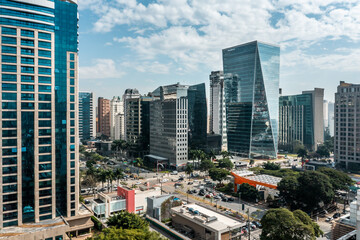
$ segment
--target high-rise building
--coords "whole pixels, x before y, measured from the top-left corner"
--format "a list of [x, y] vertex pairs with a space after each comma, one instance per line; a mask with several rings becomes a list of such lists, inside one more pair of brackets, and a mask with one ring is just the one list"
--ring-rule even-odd
[[334, 159], [337, 164], [344, 168], [356, 170], [360, 170], [360, 84], [352, 84], [341, 81], [335, 94], [335, 125], [334, 148]]
[[329, 117], [328, 110], [328, 105], [330, 103], [326, 100], [324, 100], [323, 103], [323, 110], [324, 126], [324, 131], [327, 131], [329, 126], [329, 122], [328, 115]]
[[168, 160], [171, 169], [183, 168], [187, 164], [188, 158], [188, 151], [190, 146], [194, 149], [205, 148], [206, 141], [207, 112], [205, 90], [205, 84], [200, 84], [191, 86], [175, 84], [174, 85], [162, 86], [158, 88], [152, 93], [156, 100], [152, 101], [150, 105], [150, 154], [164, 158]]
[[[120, 97], [113, 97], [113, 98], [110, 102], [110, 136], [112, 140], [116, 140], [120, 139], [119, 136], [115, 136], [115, 119], [118, 114], [124, 114], [124, 111], [123, 102], [122, 102]], [[124, 124], [121, 125], [124, 126]]]
[[[135, 98], [139, 98], [140, 96], [139, 91], [136, 89], [126, 89], [123, 95], [123, 110], [125, 115], [126, 115], [127, 111], [127, 99]], [[124, 122], [124, 128], [125, 136], [125, 140], [127, 140], [127, 133], [126, 135], [127, 129], [127, 122], [126, 124], [127, 119], [125, 116]]]
[[[2, 127], [0, 131], [1, 137], [0, 143], [1, 148], [0, 195], [0, 229], [1, 235], [8, 233], [9, 239], [44, 239], [50, 237], [60, 239], [64, 238], [64, 228], [70, 228], [69, 224], [63, 224], [57, 216], [61, 215], [66, 218], [77, 217], [79, 208], [79, 176], [78, 155], [79, 149], [78, 120], [78, 22], [77, 1], [47, 0], [0, 0], [1, 67], [1, 115]], [[13, 235], [5, 230], [10, 226], [15, 226]], [[48, 225], [35, 225], [46, 220]], [[27, 228], [16, 227], [27, 223]], [[33, 233], [38, 229], [41, 233]], [[58, 229], [53, 229], [56, 224]], [[60, 233], [56, 237], [55, 232]]]
[[96, 116], [94, 102], [94, 93], [92, 92], [87, 92], [81, 91], [83, 92], [79, 92], [79, 136], [80, 140], [87, 140], [94, 139], [96, 136]]
[[147, 154], [149, 150], [150, 122], [150, 102], [153, 100], [152, 97], [140, 96], [136, 98], [127, 98], [125, 103], [126, 107], [125, 117], [126, 127], [125, 129], [126, 141], [130, 143], [132, 148], [129, 151], [131, 156], [137, 157], [141, 157], [145, 154]]
[[110, 136], [110, 100], [106, 99], [102, 98], [104, 97], [99, 97], [98, 100], [98, 124], [97, 135], [102, 136], [106, 138], [109, 138]]
[[209, 123], [209, 132], [213, 134], [218, 134], [222, 136], [222, 149], [227, 150], [226, 124], [226, 110], [225, 106], [224, 87], [224, 76], [222, 71], [212, 71], [209, 77], [210, 79], [210, 100]]
[[328, 121], [329, 121], [328, 123], [330, 136], [334, 136], [334, 102], [329, 102], [328, 105]]
[[115, 124], [114, 129], [115, 127], [115, 133], [114, 140], [125, 140], [125, 129], [124, 125], [125, 121], [125, 114], [122, 114], [120, 113], [115, 116]]
[[264, 43], [255, 41], [225, 49], [223, 51], [224, 87], [226, 111], [226, 126], [228, 151], [251, 158], [276, 158], [278, 146], [278, 121], [279, 99], [279, 78], [280, 56], [280, 50], [279, 46]]
[[316, 124], [316, 120], [320, 119], [324, 119], [323, 114], [323, 105], [322, 105], [324, 93], [324, 89], [315, 88], [313, 91], [304, 91], [302, 94], [289, 96], [280, 96], [279, 101], [279, 147], [286, 149], [291, 148], [296, 141], [298, 141], [305, 145], [310, 150], [317, 150], [317, 145], [323, 143], [324, 136], [319, 133], [323, 133], [324, 129], [322, 124]]

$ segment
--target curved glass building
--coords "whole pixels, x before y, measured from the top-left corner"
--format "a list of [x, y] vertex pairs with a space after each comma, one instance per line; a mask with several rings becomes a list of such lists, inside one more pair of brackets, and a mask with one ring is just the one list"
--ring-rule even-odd
[[278, 125], [279, 103], [279, 78], [280, 56], [280, 48], [277, 46], [256, 41], [225, 49], [223, 51], [224, 83], [224, 87], [226, 111], [226, 126], [228, 151], [250, 158], [276, 158], [278, 146]]
[[77, 216], [79, 191], [78, 182], [78, 83], [78, 21], [77, 2], [69, 0], [0, 0], [0, 37], [1, 72], [0, 79], [1, 83], [0, 106], [1, 110], [0, 153], [1, 157], [0, 188], [0, 228], [38, 222], [55, 218], [60, 215], [67, 217]]

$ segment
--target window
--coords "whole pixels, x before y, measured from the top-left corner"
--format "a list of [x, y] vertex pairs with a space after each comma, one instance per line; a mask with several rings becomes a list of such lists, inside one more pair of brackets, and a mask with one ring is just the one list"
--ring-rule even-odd
[[34, 76], [22, 75], [21, 78], [21, 82], [34, 82]]
[[34, 40], [25, 39], [21, 39], [21, 45], [26, 46], [34, 46]]
[[51, 155], [40, 155], [39, 158], [39, 162], [51, 162], [52, 160], [52, 159]]
[[42, 180], [43, 179], [47, 179], [51, 178], [51, 172], [42, 172], [44, 173], [39, 173], [39, 179]]
[[44, 48], [51, 49], [51, 42], [49, 42], [39, 41], [38, 44], [39, 48]]
[[75, 96], [74, 95], [70, 95], [70, 102], [75, 102]]
[[[51, 138], [39, 138], [39, 144], [42, 145], [47, 145], [51, 144]], [[45, 168], [44, 170], [46, 170]]]
[[34, 94], [26, 93], [21, 93], [21, 100], [33, 101], [34, 99]]
[[51, 181], [41, 181], [40, 183], [39, 181], [39, 186], [40, 188], [44, 188], [51, 187]]
[[38, 86], [39, 92], [51, 92], [51, 86], [45, 85], [40, 85]]
[[21, 36], [25, 37], [29, 37], [34, 38], [34, 31], [26, 30], [21, 30]]
[[16, 63], [17, 61], [17, 60], [16, 56], [4, 55], [2, 55], [2, 62], [11, 63]]
[[34, 58], [22, 57], [21, 58], [21, 63], [23, 64], [27, 64], [34, 65]]
[[51, 129], [39, 129], [39, 136], [51, 136]]
[[49, 57], [50, 59], [51, 55], [51, 51], [43, 50], [38, 50], [38, 53], [39, 57]]
[[75, 75], [75, 71], [74, 70], [70, 70], [70, 77], [74, 77]]
[[2, 43], [5, 44], [12, 44], [16, 45], [17, 43], [17, 39], [14, 37], [8, 37], [2, 36]]
[[[18, 191], [17, 190], [17, 184], [15, 184], [11, 185], [3, 186], [3, 193], [14, 192]], [[15, 213], [17, 214], [16, 211]], [[5, 220], [4, 218], [3, 220]]]
[[49, 120], [40, 120], [39, 123], [39, 127], [51, 127], [51, 121]]
[[27, 110], [34, 109], [34, 103], [23, 103], [25, 102], [21, 103], [21, 109]]
[[3, 139], [3, 146], [17, 146], [17, 139]]
[[39, 76], [38, 78], [38, 82], [41, 83], [51, 83], [51, 77]]
[[4, 93], [3, 91], [2, 95], [2, 99], [5, 100], [17, 100], [17, 94], [15, 93]]
[[10, 65], [2, 64], [2, 71], [5, 72], [17, 72], [17, 66], [15, 65]]
[[47, 198], [43, 199], [39, 199], [39, 203], [42, 207], [42, 205], [46, 205], [51, 204], [52, 200], [51, 202], [51, 198]]
[[17, 53], [17, 51], [16, 47], [6, 46], [2, 46], [2, 53], [6, 53], [15, 54]]
[[17, 130], [3, 130], [2, 134], [3, 133], [2, 137], [17, 137]]
[[2, 81], [9, 81], [16, 82], [17, 80], [17, 76], [14, 74], [2, 74]]
[[75, 83], [75, 82], [74, 78], [71, 78], [70, 81], [70, 85], [74, 85]]
[[51, 103], [39, 103], [39, 109], [50, 110], [51, 110]]
[[2, 118], [5, 119], [14, 119], [12, 118], [16, 119], [17, 117], [17, 112], [5, 111], [3, 111], [2, 114]]
[[3, 102], [2, 104], [2, 108], [5, 109], [17, 109], [17, 103], [15, 102]]
[[[43, 190], [39, 191], [39, 196], [41, 197], [46, 196], [50, 196], [52, 193], [51, 189], [47, 189], [49, 190]], [[51, 164], [41, 164], [38, 166], [45, 165], [49, 165], [50, 167], [49, 171], [51, 168]]]
[[17, 91], [17, 84], [6, 83], [2, 83], [2, 90], [5, 91]]
[[34, 85], [25, 84], [21, 84], [21, 90], [24, 91], [29, 91], [33, 92], [34, 90]]
[[40, 67], [38, 68], [39, 74], [50, 75], [51, 75], [51, 68], [44, 68]]
[[47, 59], [38, 59], [38, 64], [42, 66], [51, 66], [51, 60]]
[[70, 62], [70, 69], [74, 69], [75, 67], [75, 62]]
[[51, 40], [51, 34], [42, 32], [41, 32], [38, 33], [38, 38], [41, 39], [47, 40]]
[[15, 28], [2, 27], [2, 34], [11, 35], [17, 35], [17, 32]]
[[38, 97], [39, 101], [51, 101], [51, 95], [49, 94], [39, 94]]
[[24, 55], [32, 55], [33, 57], [34, 53], [34, 49], [22, 48], [21, 49], [21, 54]]
[[21, 66], [21, 72], [24, 73], [34, 73], [34, 67], [31, 67]]
[[51, 112], [39, 112], [39, 118], [51, 118]]
[[71, 53], [70, 56], [70, 60], [73, 61], [75, 60], [75, 54]]
[[2, 121], [2, 128], [16, 128], [17, 126], [17, 121]]

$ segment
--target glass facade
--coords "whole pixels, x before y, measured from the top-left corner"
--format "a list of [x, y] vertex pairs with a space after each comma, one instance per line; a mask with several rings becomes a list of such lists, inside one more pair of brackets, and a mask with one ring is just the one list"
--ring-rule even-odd
[[94, 94], [91, 92], [79, 92], [79, 136], [81, 140], [89, 140], [95, 137], [95, 121], [94, 116], [95, 118], [94, 109]]
[[[2, 163], [1, 180], [3, 190], [0, 194], [0, 227], [19, 225], [36, 222], [47, 219], [55, 218], [58, 213], [68, 218], [74, 211], [76, 215], [78, 205], [69, 195], [78, 196], [78, 181], [71, 181], [75, 184], [70, 186], [70, 179], [78, 177], [77, 164], [71, 164], [70, 154], [78, 151], [77, 147], [70, 148], [70, 137], [78, 138], [77, 125], [73, 124], [74, 131], [70, 132], [70, 126], [65, 123], [77, 122], [77, 114], [71, 115], [70, 95], [76, 96], [77, 82], [78, 20], [76, 3], [72, 1], [50, 0], [24, 1], [0, 0], [1, 66], [1, 95], [2, 127], [0, 141]], [[74, 94], [70, 94], [70, 74], [74, 75], [72, 82], [74, 89]], [[5, 202], [9, 202], [9, 198], [14, 206], [3, 208]], [[77, 98], [73, 98], [74, 112], [76, 111]], [[74, 155], [73, 163], [78, 160], [78, 154]], [[72, 177], [71, 171], [75, 172]]]
[[224, 90], [225, 96], [228, 151], [251, 158], [265, 157], [266, 158], [276, 158], [277, 154], [278, 136], [279, 77], [280, 53], [280, 47], [255, 41], [223, 50], [224, 80]]

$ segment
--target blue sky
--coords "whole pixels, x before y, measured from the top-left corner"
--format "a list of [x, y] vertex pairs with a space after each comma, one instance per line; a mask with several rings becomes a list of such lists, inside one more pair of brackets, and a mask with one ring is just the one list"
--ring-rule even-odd
[[283, 90], [283, 94], [297, 94], [304, 90], [310, 90], [316, 87], [325, 88], [325, 99], [333, 100], [337, 85], [340, 80], [360, 84], [360, 0], [191, 0], [79, 0], [80, 22], [80, 90], [94, 91], [97, 96], [109, 97], [122, 95], [126, 88], [137, 88], [143, 95], [161, 85], [176, 83], [193, 84], [205, 82], [209, 88], [208, 74], [215, 70], [222, 70], [221, 49], [253, 40], [258, 40], [281, 45], [281, 59], [280, 86]]

